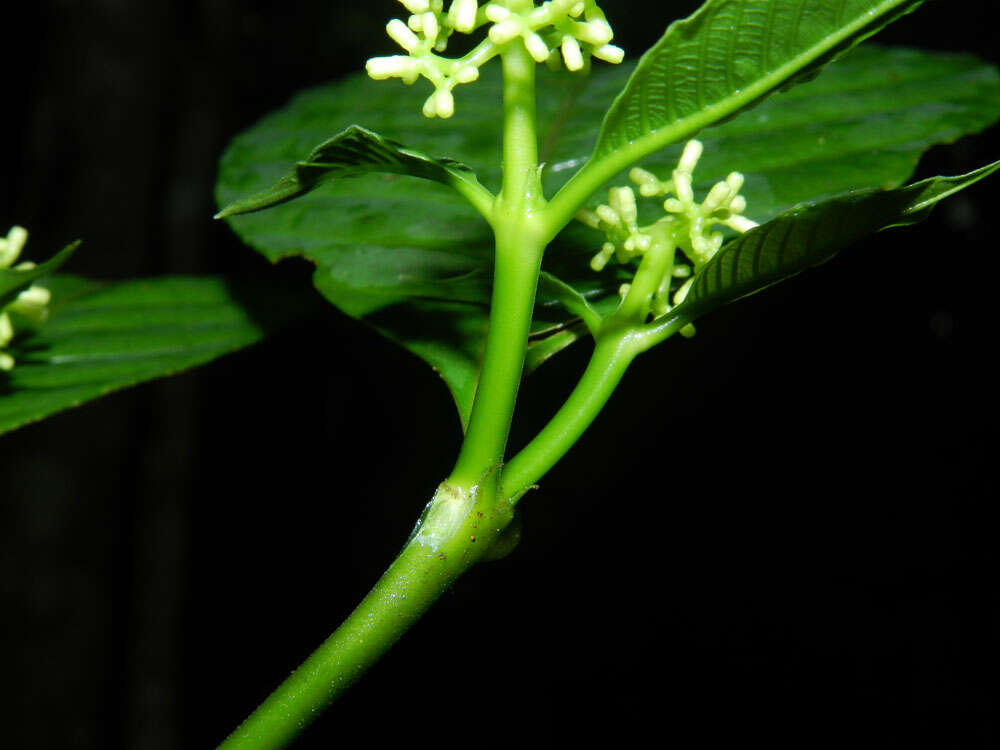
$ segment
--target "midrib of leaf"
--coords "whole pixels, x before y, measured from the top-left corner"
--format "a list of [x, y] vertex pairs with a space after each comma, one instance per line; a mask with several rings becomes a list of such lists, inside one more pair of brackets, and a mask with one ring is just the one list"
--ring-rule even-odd
[[[631, 92], [628, 86], [615, 100], [602, 129], [594, 155], [568, 184], [564, 190], [587, 175], [586, 184], [599, 185], [650, 153], [689, 136], [750, 106], [792, 79], [813, 63], [820, 60], [853, 39], [860, 41], [866, 37], [864, 30], [881, 17], [896, 10], [905, 11], [908, 7], [920, 5], [924, 0], [885, 0], [836, 32], [825, 37], [822, 42], [813, 45], [748, 85], [738, 93], [733, 93], [717, 102], [700, 108], [698, 112], [676, 120], [633, 141], [624, 147], [616, 148], [610, 143], [605, 131], [611, 116]], [[766, 56], [769, 48], [766, 43], [762, 45], [762, 55]], [[699, 98], [704, 90], [704, 85], [698, 85]], [[668, 101], [668, 111], [673, 111], [673, 104]], [[637, 72], [642, 69], [644, 61], [640, 61]], [[674, 45], [670, 52], [675, 53], [678, 47]], [[773, 20], [768, 25], [769, 30], [774, 25]], [[700, 66], [699, 75], [703, 72], [704, 66]], [[655, 47], [647, 55], [656, 53]], [[560, 200], [558, 194], [553, 202]]]

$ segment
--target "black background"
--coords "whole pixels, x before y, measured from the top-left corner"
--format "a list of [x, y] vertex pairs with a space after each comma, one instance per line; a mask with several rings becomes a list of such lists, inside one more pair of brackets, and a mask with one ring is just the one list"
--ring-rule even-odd
[[[587, 739], [697, 747], [754, 741], [774, 746], [996, 747], [997, 728], [996, 437], [995, 186], [982, 185], [950, 201], [925, 225], [875, 237], [818, 271], [711, 316], [693, 341], [673, 341], [638, 362], [595, 427], [525, 502], [525, 538], [513, 556], [471, 573], [296, 746], [315, 749], [364, 738], [430, 748], [452, 743], [563, 745]], [[211, 748], [342, 620], [394, 554], [455, 454], [460, 434], [447, 391], [426, 365], [332, 309], [325, 318], [187, 375], [120, 393], [0, 439], [0, 708], [5, 748]], [[382, 24], [400, 11], [396, 2], [106, 0], [46, 0], [23, 5], [5, 29], [2, 223], [29, 226], [33, 253], [42, 254], [80, 235], [87, 243], [69, 270], [108, 279], [172, 273], [280, 274], [307, 282], [305, 264], [271, 269], [211, 218], [216, 161], [228, 138], [301, 88], [357, 70], [367, 56], [388, 51]], [[882, 35], [881, 41], [971, 52], [1000, 64], [992, 2], [932, 2]], [[589, 353], [581, 344], [528, 381], [511, 442], [522, 445], [567, 392]], [[637, 2], [604, 3], [622, 45], [635, 54], [657, 39], [668, 15]], [[1000, 157], [997, 128], [927, 156], [919, 174], [959, 173]], [[682, 16], [694, 2], [650, 3]]]

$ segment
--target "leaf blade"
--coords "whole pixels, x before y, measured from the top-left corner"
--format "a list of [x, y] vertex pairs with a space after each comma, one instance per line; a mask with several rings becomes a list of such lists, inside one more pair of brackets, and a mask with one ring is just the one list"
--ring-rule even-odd
[[883, 191], [864, 191], [820, 203], [796, 208], [730, 242], [698, 273], [684, 302], [671, 312], [670, 316], [693, 320], [723, 305], [756, 293], [831, 259], [842, 250], [864, 237], [890, 228], [915, 224], [926, 218], [938, 202], [973, 185], [1000, 170], [1000, 160], [965, 175], [950, 177], [934, 177], [899, 189]]
[[29, 268], [19, 268], [0, 269], [0, 311], [23, 291], [39, 278], [50, 275], [67, 262], [80, 246], [81, 242], [77, 240], [64, 248], [57, 254], [47, 261]]
[[[327, 299], [348, 314], [372, 325], [433, 365], [458, 401], [466, 403], [474, 389], [485, 326], [465, 325], [460, 316], [484, 316], [490, 293], [492, 239], [487, 226], [456, 193], [434, 182], [417, 189], [396, 177], [372, 175], [328, 184], [297, 200], [267, 212], [230, 218], [237, 235], [272, 261], [294, 254], [316, 263], [315, 283]], [[700, 134], [707, 148], [695, 176], [699, 193], [735, 168], [747, 173], [748, 215], [762, 223], [802, 201], [821, 200], [853, 190], [904, 183], [927, 148], [983, 129], [1000, 115], [1000, 76], [995, 68], [971, 57], [865, 45], [828, 66], [817, 79], [763, 102], [756, 109]], [[477, 85], [462, 93], [462, 118], [423, 122], [420, 110], [424, 94], [416, 88], [374, 83], [361, 75], [306, 91], [234, 140], [223, 158], [217, 192], [220, 205], [272, 183], [331, 128], [345, 128], [354, 118], [428, 153], [444, 151], [473, 166], [488, 186], [498, 186], [500, 154], [495, 102], [502, 96], [498, 71], [487, 67]], [[595, 69], [583, 88], [580, 79], [540, 69], [538, 79], [540, 131], [543, 135], [544, 183], [548, 196], [562, 186], [591, 152], [608, 102], [623, 87], [630, 71], [616, 67]], [[568, 227], [547, 250], [544, 269], [576, 289], [591, 305], [602, 311], [613, 305], [621, 282], [613, 269], [595, 275], [588, 263], [601, 244], [600, 236], [582, 225]], [[528, 359], [535, 365], [586, 333], [583, 326], [568, 325], [556, 337], [534, 338]], [[575, 315], [541, 295], [535, 312], [540, 325], [566, 325]], [[668, 175], [680, 146], [658, 152], [643, 165]], [[422, 317], [443, 335], [434, 352], [414, 329]]]
[[[903, 15], [916, 9], [924, 0], [710, 0], [690, 17], [672, 24], [662, 38], [642, 58], [631, 78], [609, 109], [591, 159], [570, 184], [579, 181], [584, 189], [596, 186], [650, 154], [754, 106], [779, 89], [814, 77], [820, 68]], [[718, 83], [713, 91], [706, 83], [708, 71], [715, 72]], [[761, 38], [752, 38], [758, 29]], [[720, 59], [708, 60], [714, 54]]]
[[46, 323], [28, 326], [11, 346], [18, 363], [11, 372], [0, 375], [0, 434], [128, 386], [179, 372], [260, 341], [266, 334], [306, 310], [303, 301], [290, 298], [278, 305], [273, 290], [211, 277], [172, 277], [108, 284], [57, 276], [45, 284], [54, 292], [52, 314]]
[[287, 174], [267, 189], [231, 203], [218, 212], [214, 218], [218, 219], [263, 210], [293, 200], [310, 192], [326, 182], [336, 179], [355, 177], [372, 172], [416, 177], [453, 186], [457, 184], [479, 185], [472, 170], [460, 162], [446, 158], [432, 158], [358, 125], [353, 125], [318, 146], [303, 160], [295, 163]]

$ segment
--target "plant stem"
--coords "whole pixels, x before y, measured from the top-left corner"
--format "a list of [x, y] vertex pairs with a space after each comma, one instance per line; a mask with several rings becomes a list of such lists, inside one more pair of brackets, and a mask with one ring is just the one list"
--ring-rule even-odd
[[631, 335], [626, 332], [616, 335], [599, 337], [587, 368], [570, 396], [556, 414], [536, 437], [505, 465], [502, 477], [502, 496], [514, 502], [541, 479], [572, 447], [601, 411], [621, 380], [626, 370], [639, 352]]
[[535, 115], [535, 64], [519, 40], [503, 49], [504, 89], [504, 179], [501, 193], [488, 207], [486, 194], [475, 185], [463, 184], [458, 187], [488, 218], [496, 236], [496, 257], [490, 325], [479, 383], [464, 444], [452, 475], [439, 489], [410, 541], [370, 593], [331, 637], [296, 671], [224, 742], [219, 750], [274, 750], [285, 746], [384, 653], [448, 587], [452, 581], [478, 560], [513, 519], [513, 507], [496, 490], [522, 374], [542, 256], [547, 241], [539, 217], [544, 205], [538, 169]]
[[538, 215], [544, 205], [539, 176], [535, 110], [535, 64], [521, 43], [514, 43], [504, 50], [502, 57], [504, 81], [504, 169], [503, 186], [493, 213], [493, 225], [496, 238], [496, 255], [490, 321], [481, 374], [465, 440], [449, 481], [467, 488], [484, 483], [494, 486], [505, 451], [518, 390], [520, 386], [545, 240], [539, 228]]
[[491, 513], [492, 497], [486, 503], [479, 496], [445, 484], [441, 486], [410, 540], [372, 590], [337, 630], [296, 670], [222, 744], [218, 750], [276, 750], [287, 745], [391, 647], [450, 585], [481, 556], [502, 527], [509, 523], [509, 513]]
[[689, 323], [688, 319], [674, 316], [653, 327], [640, 324], [616, 326], [614, 316], [607, 322], [606, 327], [595, 339], [595, 348], [584, 374], [565, 403], [536, 437], [505, 465], [502, 477], [501, 496], [515, 503], [545, 475], [574, 445], [602, 410], [636, 356], [669, 337]]

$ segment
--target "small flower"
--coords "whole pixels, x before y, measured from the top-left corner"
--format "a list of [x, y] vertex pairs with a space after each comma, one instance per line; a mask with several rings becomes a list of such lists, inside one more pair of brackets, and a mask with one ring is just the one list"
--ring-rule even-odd
[[[697, 140], [688, 141], [670, 180], [665, 181], [648, 171], [637, 167], [631, 170], [630, 179], [638, 188], [640, 196], [647, 198], [666, 198], [662, 206], [667, 215], [650, 225], [640, 228], [635, 194], [629, 186], [610, 189], [608, 204], [599, 206], [594, 211], [582, 210], [576, 216], [582, 222], [605, 233], [607, 240], [591, 262], [591, 267], [599, 273], [613, 258], [620, 264], [625, 264], [648, 251], [654, 242], [662, 241], [683, 252], [690, 264], [674, 260], [652, 303], [653, 314], [658, 317], [683, 301], [693, 282], [693, 273], [711, 260], [723, 244], [724, 235], [712, 229], [718, 224], [742, 234], [758, 225], [743, 214], [747, 206], [746, 199], [739, 194], [745, 181], [742, 174], [734, 172], [711, 188], [701, 204], [696, 201], [693, 186], [693, 173], [703, 153], [703, 145]], [[681, 285], [671, 294], [671, 283], [675, 279]]]
[[[480, 7], [478, 0], [452, 0], [448, 10], [444, 11], [444, 0], [399, 0], [410, 14], [408, 20], [394, 19], [387, 24], [387, 33], [407, 55], [370, 58], [365, 68], [373, 79], [399, 78], [407, 84], [414, 84], [419, 77], [425, 77], [436, 89], [425, 102], [423, 111], [426, 116], [448, 118], [454, 114], [453, 90], [458, 84], [470, 83], [479, 77], [478, 69], [510, 44], [521, 43], [535, 61], [558, 67], [560, 59], [569, 71], [587, 70], [591, 56], [616, 65], [623, 61], [625, 51], [609, 43], [615, 35], [595, 0], [549, 0], [538, 5], [512, 0], [494, 0]], [[484, 40], [473, 50], [461, 58], [453, 59], [441, 56], [453, 32], [471, 34], [489, 24], [489, 29]]]
[[[19, 294], [17, 298], [0, 310], [0, 370], [9, 371], [14, 367], [15, 359], [4, 350], [14, 336], [14, 328], [9, 313], [14, 312], [38, 322], [44, 322], [48, 315], [48, 305], [51, 300], [51, 293], [46, 289], [34, 284]], [[28, 238], [28, 232], [23, 227], [15, 226], [10, 230], [5, 238], [0, 238], [0, 270], [11, 268], [18, 270], [27, 270], [34, 267], [34, 263], [26, 262], [14, 265], [21, 253]]]

